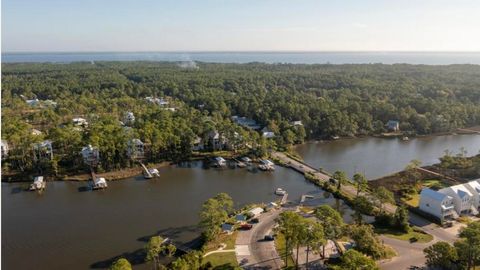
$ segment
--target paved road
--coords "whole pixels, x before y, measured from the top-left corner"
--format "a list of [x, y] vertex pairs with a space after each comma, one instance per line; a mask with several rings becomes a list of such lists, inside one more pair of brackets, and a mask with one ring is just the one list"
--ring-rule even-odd
[[236, 245], [236, 253], [238, 264], [244, 269], [281, 269], [283, 262], [277, 252], [273, 241], [263, 241], [263, 239], [266, 234], [270, 234], [275, 224], [275, 220], [281, 212], [283, 210], [275, 210], [262, 214], [259, 218], [259, 223], [254, 225], [251, 230], [241, 231], [237, 234]]
[[381, 240], [386, 244], [394, 248], [398, 255], [390, 260], [381, 261], [378, 266], [382, 269], [391, 270], [406, 270], [413, 266], [422, 267], [425, 265], [425, 258], [423, 253], [423, 249], [431, 245], [434, 242], [426, 243], [412, 243], [405, 241], [394, 239], [383, 236], [380, 236]]

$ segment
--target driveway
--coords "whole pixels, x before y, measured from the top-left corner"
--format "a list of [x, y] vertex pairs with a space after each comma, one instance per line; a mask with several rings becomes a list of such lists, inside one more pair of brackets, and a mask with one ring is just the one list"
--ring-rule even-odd
[[253, 228], [249, 230], [240, 230], [237, 235], [235, 250], [238, 263], [244, 269], [281, 269], [283, 262], [277, 252], [273, 241], [263, 241], [263, 239], [266, 234], [270, 234], [273, 228], [276, 223], [275, 220], [281, 212], [281, 210], [275, 210], [263, 214], [258, 217], [259, 223], [253, 225]]

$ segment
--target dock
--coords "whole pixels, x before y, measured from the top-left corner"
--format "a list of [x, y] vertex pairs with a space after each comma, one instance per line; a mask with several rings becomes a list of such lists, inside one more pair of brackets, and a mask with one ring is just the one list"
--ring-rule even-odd
[[286, 204], [288, 197], [288, 193], [285, 193], [282, 198], [280, 202], [280, 205], [282, 205]]
[[145, 178], [148, 179], [154, 178], [153, 177], [153, 176], [145, 165], [140, 161], [139, 162], [143, 169], [143, 173]]

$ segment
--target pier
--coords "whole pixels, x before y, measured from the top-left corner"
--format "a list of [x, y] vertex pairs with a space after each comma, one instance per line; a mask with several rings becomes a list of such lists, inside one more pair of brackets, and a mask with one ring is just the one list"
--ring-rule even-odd
[[140, 161], [139, 162], [143, 169], [144, 173], [144, 177], [148, 179], [153, 178], [153, 176], [145, 165]]

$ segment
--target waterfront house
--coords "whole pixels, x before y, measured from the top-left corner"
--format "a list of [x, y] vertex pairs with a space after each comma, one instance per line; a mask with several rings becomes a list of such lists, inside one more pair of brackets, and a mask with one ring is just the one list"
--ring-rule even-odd
[[247, 218], [246, 216], [242, 214], [237, 214], [239, 215], [236, 215], [235, 219], [237, 223], [240, 222], [244, 222], [248, 219]]
[[132, 139], [128, 142], [127, 149], [127, 156], [132, 159], [140, 159], [144, 158], [145, 152], [144, 143], [139, 139]]
[[89, 145], [87, 146], [82, 148], [81, 153], [85, 164], [90, 165], [96, 165], [99, 161], [99, 159], [100, 157], [98, 148], [94, 147], [91, 146], [93, 145]]
[[75, 126], [80, 127], [87, 127], [88, 125], [88, 123], [86, 119], [79, 117], [75, 118], [73, 118], [72, 121]]
[[255, 207], [257, 208], [254, 208], [248, 211], [248, 212], [251, 216], [256, 217], [260, 215], [260, 214], [264, 212], [264, 209], [260, 207]]
[[9, 148], [9, 146], [6, 140], [1, 140], [1, 158], [4, 159], [8, 156]]
[[226, 145], [226, 140], [219, 132], [215, 131], [212, 131], [208, 133], [208, 146], [210, 147], [212, 151], [217, 151], [225, 149]]
[[443, 222], [445, 219], [456, 218], [457, 216], [454, 205], [453, 198], [447, 194], [436, 191], [429, 188], [425, 188], [421, 190], [420, 196], [419, 209], [438, 218]]
[[457, 185], [441, 189], [438, 192], [445, 194], [452, 197], [454, 206], [457, 213], [459, 215], [469, 214], [472, 213], [473, 203], [473, 194], [462, 184]]
[[474, 210], [472, 210], [472, 214], [478, 214], [476, 213], [480, 212], [480, 179], [477, 179], [464, 184], [465, 187], [471, 192], [473, 197], [472, 204], [474, 208]]
[[129, 111], [130, 112], [126, 112], [123, 119], [123, 123], [126, 125], [131, 125], [135, 122], [135, 118], [134, 113]]
[[390, 131], [391, 131], [395, 132], [400, 130], [399, 125], [399, 121], [395, 120], [389, 120], [386, 125], [387, 129]]
[[53, 154], [52, 141], [48, 140], [45, 140], [45, 141], [37, 143], [33, 144], [34, 156], [35, 161], [46, 160], [52, 160], [53, 158]]

